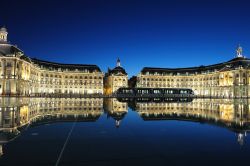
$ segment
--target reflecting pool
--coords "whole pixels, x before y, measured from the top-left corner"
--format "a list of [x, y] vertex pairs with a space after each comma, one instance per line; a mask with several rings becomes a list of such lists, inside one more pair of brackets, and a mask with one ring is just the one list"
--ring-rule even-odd
[[243, 164], [247, 165], [250, 161], [250, 139], [248, 135], [250, 128], [250, 100], [244, 99], [191, 99], [153, 98], [149, 99], [145, 98], [130, 99], [122, 98], [118, 99], [114, 98], [74, 98], [70, 99], [58, 98], [0, 98], [0, 165], [101, 165], [178, 165], [238, 165]]

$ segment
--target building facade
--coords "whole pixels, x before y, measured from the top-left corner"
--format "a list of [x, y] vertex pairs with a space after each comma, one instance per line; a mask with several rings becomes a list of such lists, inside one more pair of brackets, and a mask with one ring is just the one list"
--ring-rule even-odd
[[242, 55], [242, 48], [239, 46], [237, 50], [237, 54], [235, 58], [229, 61], [222, 63], [207, 66], [203, 66], [187, 68], [158, 68], [146, 67], [141, 70], [137, 77], [136, 83], [136, 87], [151, 88], [188, 88], [193, 90], [196, 95], [203, 96], [231, 97], [245, 97], [250, 95], [250, 87], [249, 89], [250, 81], [250, 60]]
[[136, 77], [132, 77], [128, 84], [128, 75], [123, 67], [121, 67], [121, 63], [118, 58], [116, 66], [113, 70], [109, 69], [105, 76], [97, 65], [81, 64], [65, 64], [50, 62], [28, 57], [17, 46], [13, 45], [8, 42], [8, 33], [6, 28], [0, 28], [0, 95], [9, 95], [32, 96], [52, 94], [77, 94], [81, 95], [92, 94], [100, 94], [111, 95], [116, 93], [119, 88], [133, 87], [144, 88], [185, 88], [192, 89], [196, 95], [201, 96], [230, 97], [246, 97], [250, 95], [250, 59], [243, 56], [241, 46], [238, 47], [236, 57], [226, 62], [212, 65], [186, 68], [160, 68], [144, 67]]
[[103, 94], [103, 79], [104, 75], [101, 71], [99, 67], [95, 65], [75, 64], [63, 64], [51, 62], [30, 58], [24, 54], [25, 53], [16, 46], [9, 43], [7, 39], [8, 32], [6, 28], [0, 28], [0, 33], [0, 95], [23, 95], [52, 94]]
[[108, 95], [116, 93], [117, 90], [122, 87], [128, 87], [128, 75], [125, 70], [125, 69], [121, 67], [121, 63], [119, 58], [118, 57], [117, 63], [115, 68], [111, 70], [109, 69], [104, 78], [104, 92], [107, 96]]

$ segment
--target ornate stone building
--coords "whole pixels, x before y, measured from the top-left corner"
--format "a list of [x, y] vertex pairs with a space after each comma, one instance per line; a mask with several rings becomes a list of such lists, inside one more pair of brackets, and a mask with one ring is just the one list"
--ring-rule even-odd
[[[0, 28], [0, 95], [20, 95], [22, 96], [48, 94], [101, 94], [105, 93], [107, 95], [114, 94], [120, 87], [128, 87], [128, 75], [123, 67], [121, 67], [120, 61], [118, 58], [116, 67], [106, 73], [105, 77], [98, 66], [85, 64], [65, 64], [50, 62], [29, 57], [25, 55], [23, 51], [16, 46], [9, 43], [7, 38], [8, 33], [6, 28]], [[192, 89], [196, 95], [205, 96], [232, 97], [246, 97], [250, 95], [250, 60], [242, 55], [242, 49], [239, 45], [236, 57], [226, 62], [212, 65], [186, 68], [158, 68], [146, 67], [142, 69], [138, 76], [130, 79], [130, 86], [133, 86], [143, 88], [185, 88]]]
[[235, 58], [230, 60], [226, 62], [221, 63], [207, 66], [203, 66], [187, 68], [158, 68], [146, 67], [141, 70], [137, 77], [136, 87], [153, 88], [189, 88], [193, 90], [196, 95], [212, 96], [227, 97], [245, 97], [250, 95], [250, 87], [249, 89], [250, 81], [250, 60], [242, 55], [242, 48], [239, 46], [237, 50], [237, 54]]
[[122, 87], [128, 87], [128, 75], [125, 70], [125, 69], [121, 67], [121, 63], [119, 58], [118, 57], [117, 63], [115, 68], [111, 70], [109, 69], [104, 78], [104, 93], [108, 95], [115, 93], [116, 93], [117, 90]]
[[1, 28], [0, 31], [0, 86], [0, 95], [26, 95], [49, 94], [103, 94], [103, 79], [104, 75], [101, 71], [99, 67], [95, 65], [75, 64], [63, 64], [51, 62], [30, 58], [24, 54], [25, 53], [16, 46], [9, 43], [7, 39], [8, 32], [6, 28]]

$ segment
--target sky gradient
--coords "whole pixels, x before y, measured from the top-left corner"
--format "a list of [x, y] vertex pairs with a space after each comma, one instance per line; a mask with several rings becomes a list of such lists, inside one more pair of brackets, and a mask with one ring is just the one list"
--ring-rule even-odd
[[66, 63], [97, 64], [105, 73], [108, 67], [115, 67], [116, 60], [119, 56], [122, 65], [126, 70], [130, 76], [138, 74], [143, 67], [188, 67], [212, 64], [230, 60], [234, 57], [237, 46], [240, 43], [243, 48], [243, 54], [250, 58], [250, 2], [241, 0], [230, 1], [222, 0], [170, 0], [86, 0], [56, 1], [38, 0], [34, 2], [24, 1], [5, 0], [1, 4], [0, 25], [4, 25], [7, 27], [9, 34], [8, 38], [11, 43], [16, 45], [25, 52], [28, 56], [50, 61]]

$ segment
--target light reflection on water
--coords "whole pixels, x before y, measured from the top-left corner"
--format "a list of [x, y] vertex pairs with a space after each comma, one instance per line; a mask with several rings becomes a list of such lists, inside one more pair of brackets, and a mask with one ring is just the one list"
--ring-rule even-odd
[[[216, 164], [212, 161], [216, 161], [217, 165], [226, 164], [230, 165], [249, 162], [248, 157], [250, 153], [248, 133], [250, 124], [249, 100], [245, 99], [196, 99], [192, 100], [154, 99], [139, 99], [133, 100], [109, 98], [111, 99], [93, 98], [72, 99], [54, 98], [0, 98], [0, 107], [0, 165], [54, 165], [58, 161], [59, 165], [118, 165], [125, 164], [164, 165], [168, 162], [173, 165], [181, 165], [185, 164], [198, 165], [202, 163], [204, 165]], [[209, 159], [209, 162], [202, 162]], [[59, 154], [63, 154], [60, 159]], [[178, 160], [181, 156], [182, 160]]]

